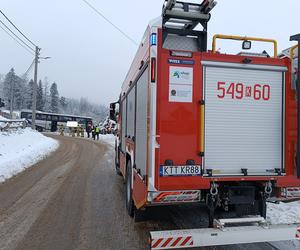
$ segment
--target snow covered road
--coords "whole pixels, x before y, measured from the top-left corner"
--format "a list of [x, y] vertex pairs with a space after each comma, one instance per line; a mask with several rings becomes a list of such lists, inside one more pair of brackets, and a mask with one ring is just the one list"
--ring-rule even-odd
[[34, 131], [29, 128], [24, 129], [20, 129], [6, 132], [0, 132], [0, 183], [13, 176], [19, 173], [29, 167], [35, 164], [47, 156], [58, 148], [59, 144], [56, 140], [45, 136], [38, 132]]

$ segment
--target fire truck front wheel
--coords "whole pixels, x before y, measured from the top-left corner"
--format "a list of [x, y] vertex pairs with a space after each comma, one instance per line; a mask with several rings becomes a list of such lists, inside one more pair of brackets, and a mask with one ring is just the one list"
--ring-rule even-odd
[[133, 217], [134, 215], [134, 204], [132, 196], [132, 169], [131, 160], [128, 160], [126, 170], [126, 208], [129, 215], [129, 216]]

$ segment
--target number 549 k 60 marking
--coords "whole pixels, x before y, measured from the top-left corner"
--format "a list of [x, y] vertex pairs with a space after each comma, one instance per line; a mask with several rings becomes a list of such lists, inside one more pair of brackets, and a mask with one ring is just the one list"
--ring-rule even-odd
[[270, 85], [266, 84], [255, 84], [252, 86], [248, 86], [243, 83], [230, 83], [230, 84], [225, 82], [219, 81], [217, 84], [218, 95], [216, 96], [220, 99], [224, 99], [227, 96], [231, 98], [232, 99], [236, 99], [240, 100], [246, 98], [251, 98], [257, 101], [261, 100], [265, 101], [269, 101], [271, 97], [271, 89]]

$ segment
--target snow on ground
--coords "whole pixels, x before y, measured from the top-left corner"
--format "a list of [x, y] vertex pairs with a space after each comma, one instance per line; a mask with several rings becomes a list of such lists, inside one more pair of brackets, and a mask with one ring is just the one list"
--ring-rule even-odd
[[41, 160], [54, 151], [58, 148], [59, 144], [56, 140], [47, 137], [36, 131], [35, 131], [28, 128], [24, 129], [13, 130], [8, 132], [0, 132], [0, 183], [13, 176], [17, 174]]
[[104, 142], [108, 144], [110, 146], [114, 148], [115, 146], [115, 141], [116, 137], [114, 135], [110, 134], [102, 135], [101, 133], [99, 136], [99, 140]]
[[296, 202], [291, 202], [287, 203], [281, 202], [278, 204], [272, 203], [268, 203], [267, 206], [267, 220], [272, 224], [286, 224], [299, 223], [300, 225], [300, 201], [294, 201]]
[[8, 119], [7, 119], [2, 116], [0, 116], [0, 120], [8, 121]]
[[[6, 125], [6, 123], [4, 122], [0, 122], [0, 128], [4, 128]], [[3, 121], [8, 121], [8, 119], [7, 119], [2, 116], [0, 116], [0, 120]]]
[[[277, 204], [275, 203], [267, 203], [267, 220], [272, 224], [290, 224], [299, 223], [300, 225], [300, 201], [294, 201], [296, 202], [291, 202], [287, 203], [281, 202]], [[300, 249], [300, 243], [299, 239], [294, 241], [272, 242], [271, 244], [278, 249], [286, 250], [299, 249]]]
[[101, 142], [105, 142], [109, 147], [109, 151], [108, 149], [104, 156], [105, 157], [107, 162], [112, 166], [114, 166], [115, 152], [115, 144], [116, 136], [115, 136], [112, 134], [104, 134], [106, 135], [100, 134], [99, 137], [99, 141]]

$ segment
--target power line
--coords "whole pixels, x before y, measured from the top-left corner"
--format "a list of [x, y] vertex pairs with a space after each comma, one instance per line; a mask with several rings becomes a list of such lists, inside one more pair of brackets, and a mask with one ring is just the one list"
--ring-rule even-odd
[[118, 27], [118, 26], [113, 23], [106, 17], [97, 9], [91, 4], [86, 0], [81, 0], [85, 3], [100, 16], [111, 25], [117, 30], [124, 36], [134, 44], [137, 46], [138, 46], [138, 43], [123, 31], [122, 30], [122, 29]]
[[19, 39], [19, 41], [20, 41], [28, 48], [34, 52], [36, 51], [33, 49], [25, 42], [17, 35], [2, 21], [0, 19], [0, 23], [4, 26], [5, 26], [5, 28], [11, 32], [15, 37]]
[[31, 54], [34, 55], [34, 53], [33, 53], [26, 47], [21, 43], [14, 37], [6, 30], [0, 25], [0, 28], [16, 42], [27, 51]]
[[4, 14], [0, 9], [0, 12], [6, 19], [19, 33], [29, 42], [35, 47], [38, 47], [25, 35], [24, 34], [24, 33], [19, 30], [21, 29], [18, 29], [18, 27]]

